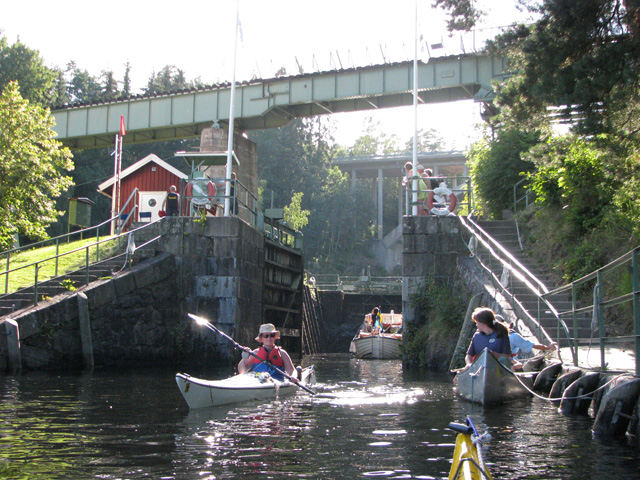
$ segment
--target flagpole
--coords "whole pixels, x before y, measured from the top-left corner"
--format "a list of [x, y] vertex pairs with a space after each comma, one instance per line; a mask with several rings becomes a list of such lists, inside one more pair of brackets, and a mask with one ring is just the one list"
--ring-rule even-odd
[[229, 127], [228, 138], [226, 172], [225, 192], [224, 215], [226, 216], [230, 216], [231, 177], [232, 169], [233, 147], [234, 119], [236, 70], [237, 44], [239, 25], [239, 0], [236, 0], [236, 25], [234, 43], [234, 48], [233, 69], [230, 99]]
[[[118, 149], [119, 137], [116, 133], [115, 139], [114, 162], [114, 181], [112, 203], [112, 218], [116, 216], [117, 212], [117, 193], [118, 165]], [[117, 224], [118, 219], [117, 218], [112, 222], [111, 229], [111, 235], [115, 235]]]

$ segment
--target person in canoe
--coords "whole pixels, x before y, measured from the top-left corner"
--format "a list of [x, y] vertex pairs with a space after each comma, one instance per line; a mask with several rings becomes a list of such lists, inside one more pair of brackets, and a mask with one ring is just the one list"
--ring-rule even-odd
[[511, 348], [509, 338], [509, 329], [506, 324], [496, 319], [496, 316], [492, 309], [484, 307], [480, 307], [475, 309], [472, 315], [472, 320], [476, 323], [477, 331], [472, 338], [465, 359], [466, 367], [470, 366], [478, 355], [486, 348], [500, 356], [505, 356], [511, 364]]
[[544, 351], [551, 351], [557, 348], [558, 346], [557, 342], [552, 342], [547, 346], [540, 343], [535, 343], [522, 337], [517, 331], [514, 322], [508, 323], [510, 332], [509, 336], [512, 353], [512, 361], [514, 370], [518, 369], [522, 369], [522, 364], [518, 356], [520, 352], [530, 355], [533, 349]]
[[252, 352], [265, 362], [261, 362], [249, 353], [248, 347], [242, 354], [242, 358], [238, 365], [238, 372], [241, 374], [251, 371], [258, 372], [267, 372], [276, 380], [283, 381], [285, 377], [277, 370], [270, 365], [272, 365], [279, 368], [290, 376], [294, 374], [295, 369], [288, 353], [282, 348], [275, 345], [275, 341], [280, 338], [280, 333], [273, 324], [268, 323], [260, 326], [259, 333], [255, 340], [263, 345]]

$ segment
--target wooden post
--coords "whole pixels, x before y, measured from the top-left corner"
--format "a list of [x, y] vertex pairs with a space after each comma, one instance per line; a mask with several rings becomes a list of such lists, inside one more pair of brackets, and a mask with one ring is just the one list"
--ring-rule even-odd
[[5, 330], [7, 337], [7, 347], [9, 367], [13, 373], [19, 373], [22, 368], [21, 360], [20, 341], [18, 324], [15, 320], [9, 319], [4, 320]]
[[85, 368], [94, 368], [94, 362], [92, 340], [90, 316], [87, 296], [81, 292], [77, 294], [79, 315], [79, 320], [80, 332], [83, 356], [83, 360]]

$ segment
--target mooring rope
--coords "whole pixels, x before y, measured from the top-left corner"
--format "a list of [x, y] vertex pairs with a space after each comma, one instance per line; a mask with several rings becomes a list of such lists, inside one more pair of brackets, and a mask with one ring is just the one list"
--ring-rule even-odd
[[584, 398], [591, 398], [593, 394], [605, 388], [613, 382], [619, 378], [625, 376], [631, 375], [627, 373], [620, 374], [614, 377], [603, 385], [592, 391], [588, 393], [581, 395], [573, 397], [565, 397], [564, 394], [560, 397], [555, 398], [545, 397], [536, 393], [536, 392], [531, 389], [520, 379], [518, 375], [509, 368], [500, 362], [498, 362], [501, 368], [513, 375], [524, 388], [536, 397], [550, 402], [562, 400], [576, 400]]

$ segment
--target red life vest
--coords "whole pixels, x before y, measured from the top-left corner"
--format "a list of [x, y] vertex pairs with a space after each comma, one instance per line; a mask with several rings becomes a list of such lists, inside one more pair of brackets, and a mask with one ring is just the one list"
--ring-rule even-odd
[[[265, 347], [260, 347], [257, 352], [257, 356], [262, 360], [267, 361], [273, 365], [280, 368], [284, 367], [284, 363], [280, 353], [280, 349], [276, 346], [268, 353]], [[251, 355], [247, 361], [248, 365], [252, 365], [260, 362], [254, 357]]]

